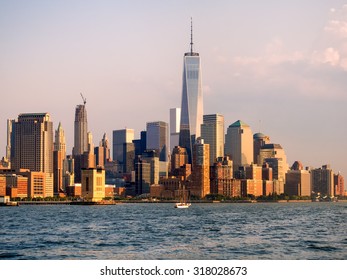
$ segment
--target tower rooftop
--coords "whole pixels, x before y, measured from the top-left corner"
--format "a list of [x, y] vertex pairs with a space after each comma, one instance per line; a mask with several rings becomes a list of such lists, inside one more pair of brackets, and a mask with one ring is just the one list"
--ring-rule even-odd
[[239, 120], [235, 122], [228, 127], [249, 127], [249, 125], [244, 122], [240, 120]]

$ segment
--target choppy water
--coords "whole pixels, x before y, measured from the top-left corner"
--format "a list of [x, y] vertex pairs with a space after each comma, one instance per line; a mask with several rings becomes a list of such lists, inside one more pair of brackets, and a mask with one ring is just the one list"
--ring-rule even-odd
[[282, 204], [259, 203], [255, 204], [194, 204], [188, 209], [175, 209], [172, 204], [121, 204], [110, 206], [86, 206], [60, 205], [0, 207], [0, 259], [163, 259], [278, 259], [282, 260], [295, 259], [347, 259], [347, 203], [286, 203]]

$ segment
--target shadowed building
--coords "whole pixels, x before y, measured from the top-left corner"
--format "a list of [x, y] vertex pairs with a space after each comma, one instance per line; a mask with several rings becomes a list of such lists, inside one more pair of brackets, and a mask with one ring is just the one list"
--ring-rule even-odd
[[314, 169], [311, 170], [311, 177], [312, 191], [316, 194], [320, 194], [321, 197], [327, 196], [331, 197], [334, 196], [334, 175], [332, 170], [329, 165], [324, 165], [320, 168]]

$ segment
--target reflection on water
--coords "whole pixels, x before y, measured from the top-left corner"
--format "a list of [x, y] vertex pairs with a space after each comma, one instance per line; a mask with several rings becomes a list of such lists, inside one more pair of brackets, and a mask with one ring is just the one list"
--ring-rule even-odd
[[290, 203], [286, 204], [258, 203], [256, 204], [193, 204], [189, 209], [176, 209], [170, 204], [121, 204], [109, 206], [85, 206], [59, 205], [4, 207], [0, 208], [0, 217], [1, 223], [0, 232], [1, 238], [0, 259], [347, 259], [346, 219], [347, 203]]

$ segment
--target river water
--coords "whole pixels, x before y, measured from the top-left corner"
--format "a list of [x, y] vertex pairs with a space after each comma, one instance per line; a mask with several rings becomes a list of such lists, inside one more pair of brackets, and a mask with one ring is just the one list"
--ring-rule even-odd
[[234, 259], [238, 260], [267, 259], [289, 260], [320, 259], [347, 259], [347, 203], [264, 203], [242, 204], [233, 203], [227, 204], [218, 203], [212, 204], [194, 204], [188, 209], [175, 209], [171, 203], [137, 203], [102, 206], [60, 205], [31, 205], [16, 207], [0, 207], [0, 259], [52, 259], [56, 260], [77, 259], [130, 259], [134, 260], [177, 259]]

